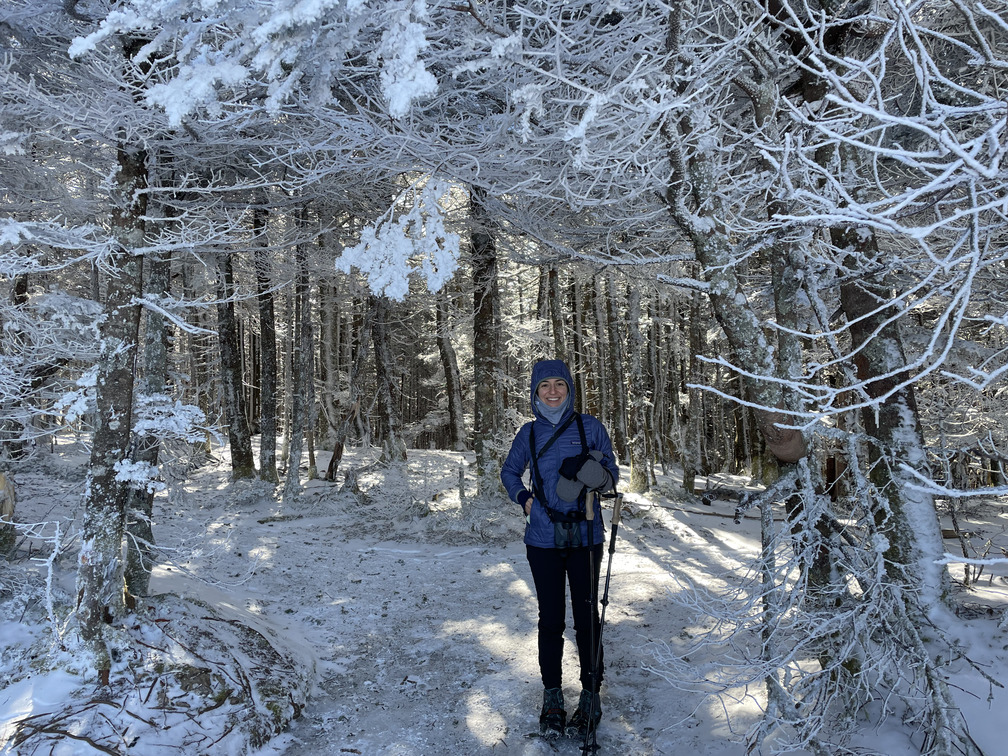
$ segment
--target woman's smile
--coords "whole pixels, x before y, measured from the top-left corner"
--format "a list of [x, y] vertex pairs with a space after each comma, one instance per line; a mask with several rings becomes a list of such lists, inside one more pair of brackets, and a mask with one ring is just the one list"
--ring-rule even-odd
[[545, 403], [548, 407], [555, 408], [560, 406], [566, 398], [568, 393], [568, 387], [566, 382], [562, 379], [548, 379], [541, 382], [538, 387], [537, 392], [539, 399]]

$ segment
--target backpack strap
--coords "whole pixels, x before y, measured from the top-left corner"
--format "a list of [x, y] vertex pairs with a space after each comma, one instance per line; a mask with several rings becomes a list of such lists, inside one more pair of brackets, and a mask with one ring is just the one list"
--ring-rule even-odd
[[586, 454], [588, 446], [581, 413], [575, 412], [560, 426], [556, 429], [551, 437], [537, 453], [535, 449], [534, 424], [530, 427], [530, 450], [533, 490], [533, 494], [543, 505], [551, 522], [579, 522], [586, 519], [585, 514], [585, 498], [583, 490], [578, 499], [578, 511], [569, 513], [561, 512], [549, 506], [545, 495], [543, 479], [539, 471], [537, 460], [559, 437], [569, 426], [576, 419], [581, 440], [582, 448], [582, 454]]

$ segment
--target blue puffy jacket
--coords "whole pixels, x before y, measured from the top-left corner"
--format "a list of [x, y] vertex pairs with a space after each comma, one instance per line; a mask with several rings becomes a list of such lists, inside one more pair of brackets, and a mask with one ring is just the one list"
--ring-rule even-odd
[[[530, 433], [534, 427], [534, 439], [537, 450], [542, 450], [556, 431], [573, 413], [573, 383], [569, 368], [560, 360], [545, 360], [535, 364], [531, 379], [530, 400], [535, 420], [522, 426], [519, 430], [501, 470], [501, 479], [511, 499], [517, 503], [521, 494], [535, 487], [530, 483], [526, 486], [523, 477], [531, 462]], [[609, 472], [615, 486], [619, 473], [608, 432], [597, 418], [586, 414], [581, 416], [589, 450], [583, 450], [578, 424], [576, 418], [536, 461], [543, 484], [543, 491], [549, 507], [563, 513], [576, 512], [583, 503], [565, 501], [557, 496], [556, 489], [561, 464], [566, 458], [579, 455], [583, 451], [597, 451], [602, 453], [601, 463]], [[571, 394], [564, 414], [555, 425], [539, 412], [534, 401], [536, 389], [542, 380], [555, 377], [564, 378]], [[531, 511], [530, 523], [526, 525], [524, 541], [528, 545], [545, 548], [555, 548], [553, 524], [542, 502], [535, 495]], [[601, 515], [600, 501], [596, 496], [595, 505], [594, 532], [591, 542], [597, 544], [603, 542], [605, 530]], [[578, 524], [581, 529], [581, 544], [587, 544], [588, 523], [583, 521]]]

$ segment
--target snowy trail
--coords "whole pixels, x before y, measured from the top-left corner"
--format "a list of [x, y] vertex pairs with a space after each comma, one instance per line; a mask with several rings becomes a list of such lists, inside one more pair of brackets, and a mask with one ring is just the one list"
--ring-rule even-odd
[[[295, 644], [300, 637], [317, 659], [318, 688], [299, 720], [273, 744], [289, 756], [316, 754], [540, 754], [580, 752], [574, 741], [547, 742], [525, 736], [537, 730], [542, 691], [536, 657], [536, 606], [520, 534], [504, 545], [407, 542], [394, 528], [373, 527], [374, 537], [348, 537], [361, 532], [351, 514], [315, 506], [298, 513], [295, 507], [267, 518], [231, 507], [180, 514], [181, 521], [203, 517], [208, 540], [205, 557], [189, 566], [200, 574], [242, 578], [250, 557], [256, 561], [256, 571], [230, 593], [242, 596], [247, 608], [275, 623]], [[739, 564], [712, 533], [678, 521], [668, 511], [646, 517], [630, 515], [622, 523], [613, 562], [605, 630], [606, 664], [600, 741], [610, 753], [651, 755], [690, 751], [717, 756], [737, 756], [741, 748], [715, 737], [725, 748], [710, 750], [711, 731], [724, 726], [723, 717], [698, 711], [691, 727], [665, 732], [669, 725], [689, 719], [698, 701], [674, 692], [663, 679], [643, 667], [653, 660], [653, 651], [691, 623], [683, 607], [666, 599], [668, 591], [678, 589], [673, 573], [705, 578]], [[579, 688], [570, 616], [563, 671], [568, 709], [573, 710]], [[178, 522], [190, 533], [194, 523]], [[744, 538], [734, 545], [752, 547]]]
[[[305, 627], [321, 658], [319, 690], [293, 731], [289, 754], [353, 753], [552, 753], [549, 745], [523, 737], [536, 728], [541, 693], [536, 660], [535, 607], [522, 547], [443, 550], [408, 548], [403, 544], [354, 542], [333, 545], [340, 559], [320, 557], [293, 578], [285, 593], [301, 594], [292, 619]], [[617, 697], [618, 681], [610, 684], [607, 699], [621, 698], [621, 706], [610, 704], [607, 718], [621, 743], [621, 752], [651, 753], [634, 721], [647, 704]], [[640, 614], [612, 606], [607, 618], [610, 679], [619, 679], [616, 669], [634, 666], [633, 645], [620, 642]], [[625, 573], [634, 579], [634, 593], [664, 590], [647, 582], [642, 573]], [[573, 643], [568, 643], [565, 678], [576, 682]], [[639, 684], [647, 674], [634, 668]], [[577, 691], [568, 685], [570, 699]]]

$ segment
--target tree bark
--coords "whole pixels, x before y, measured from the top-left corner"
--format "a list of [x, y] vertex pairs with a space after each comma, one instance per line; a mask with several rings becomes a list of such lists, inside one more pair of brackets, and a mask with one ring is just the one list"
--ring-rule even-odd
[[351, 430], [359, 420], [361, 413], [361, 391], [360, 382], [362, 373], [369, 356], [373, 318], [373, 311], [369, 309], [365, 314], [361, 324], [359, 342], [359, 347], [354, 358], [348, 381], [349, 405], [343, 414], [343, 418], [335, 431], [333, 443], [333, 451], [324, 480], [335, 482], [345, 445], [345, 441]]
[[256, 275], [258, 315], [260, 338], [259, 372], [260, 396], [259, 415], [260, 437], [260, 457], [259, 478], [274, 485], [279, 483], [276, 459], [277, 425], [277, 357], [275, 307], [272, 286], [271, 265], [268, 253], [268, 241], [266, 235], [266, 210], [256, 207], [253, 211], [253, 229], [257, 242], [254, 247]]
[[450, 327], [447, 309], [448, 305], [448, 295], [444, 292], [437, 294], [436, 309], [436, 339], [442, 366], [445, 376], [445, 386], [447, 397], [448, 425], [448, 440], [450, 447], [458, 451], [466, 450], [466, 440], [464, 424], [464, 412], [460, 373], [456, 353], [450, 337]]
[[644, 350], [644, 339], [640, 328], [641, 310], [641, 295], [638, 287], [630, 287], [628, 291], [627, 324], [628, 402], [630, 475], [626, 490], [636, 493], [646, 493], [650, 488], [650, 478], [648, 470], [648, 453], [646, 411], [647, 399], [644, 378], [643, 356]]
[[703, 383], [702, 364], [699, 358], [706, 354], [706, 341], [701, 314], [700, 292], [694, 292], [691, 298], [688, 324], [689, 332], [688, 399], [685, 437], [681, 450], [683, 471], [683, 487], [687, 493], [692, 494], [696, 491], [695, 480], [701, 466], [701, 450], [703, 430], [703, 396], [698, 386]]
[[490, 221], [483, 204], [484, 196], [481, 190], [473, 187], [470, 196], [472, 274], [474, 295], [473, 345], [474, 384], [474, 450], [476, 454], [478, 496], [489, 495], [500, 490], [499, 471], [500, 461], [496, 446], [496, 436], [503, 413], [498, 378], [501, 356], [499, 287], [496, 243], [489, 227]]
[[606, 274], [607, 294], [605, 308], [609, 345], [609, 355], [605, 365], [605, 373], [609, 387], [611, 413], [609, 425], [614, 450], [620, 462], [625, 463], [629, 461], [627, 423], [626, 419], [627, 391], [623, 367], [622, 331], [620, 327], [619, 308], [619, 297], [614, 272], [610, 269]]
[[[183, 351], [191, 381], [191, 390], [195, 395], [195, 402], [207, 418], [213, 416], [210, 398], [212, 390], [209, 361], [211, 335], [213, 328], [208, 309], [197, 308], [191, 315], [192, 324], [200, 328], [198, 332], [185, 331]], [[184, 299], [188, 301], [196, 301], [202, 293], [197, 286], [195, 271], [204, 269], [184, 264], [180, 266]], [[203, 441], [193, 443], [193, 455], [201, 460], [211, 453], [211, 437], [208, 431]]]
[[[21, 458], [25, 454], [24, 423], [16, 418], [5, 418], [0, 424], [0, 443], [13, 460]], [[14, 277], [11, 285], [10, 298], [11, 305], [18, 310], [24, 309], [28, 302], [29, 282], [29, 274], [19, 274]], [[0, 333], [4, 334], [4, 342], [9, 338], [12, 343], [4, 345], [4, 351], [11, 354], [16, 354], [24, 340], [23, 335], [11, 332], [5, 328], [5, 323], [0, 322]]]
[[[127, 595], [143, 597], [148, 595], [151, 571], [153, 566], [153, 490], [131, 488], [128, 495], [126, 528], [127, 532], [125, 578]], [[143, 359], [144, 366], [143, 377], [139, 384], [140, 393], [148, 395], [165, 394], [168, 380], [168, 365], [169, 335], [165, 318], [158, 312], [148, 311], [145, 320]], [[170, 294], [170, 256], [149, 256], [146, 289], [148, 294], [165, 295]], [[156, 438], [145, 436], [136, 439], [133, 460], [157, 467], [160, 444]]]
[[294, 331], [292, 343], [292, 393], [290, 442], [283, 495], [284, 501], [292, 501], [301, 491], [299, 470], [304, 447], [305, 434], [310, 432], [309, 423], [313, 377], [311, 373], [311, 367], [314, 345], [309, 294], [310, 290], [306, 259], [305, 242], [297, 246], [294, 294]]
[[595, 325], [595, 373], [597, 377], [596, 384], [598, 388], [597, 402], [598, 410], [597, 415], [608, 427], [612, 418], [609, 381], [610, 375], [607, 366], [609, 359], [609, 352], [608, 327], [603, 299], [604, 283], [604, 274], [600, 273], [595, 277], [592, 289], [592, 308]]
[[389, 306], [387, 298], [372, 295], [370, 299], [371, 307], [374, 316], [372, 335], [377, 383], [377, 405], [384, 427], [384, 435], [382, 441], [382, 461], [387, 463], [400, 462], [407, 460], [407, 449], [402, 430], [402, 423], [396, 395], [395, 368], [388, 329]]
[[[562, 361], [570, 367], [567, 351], [564, 325], [565, 315], [558, 272], [555, 266], [550, 266], [548, 274], [549, 288], [549, 310], [554, 349], [553, 354], [554, 358]], [[575, 387], [570, 387], [572, 392]]]
[[591, 380], [591, 372], [586, 361], [586, 353], [584, 333], [584, 316], [583, 285], [578, 281], [577, 276], [572, 276], [569, 290], [570, 296], [572, 319], [572, 347], [570, 367], [575, 378], [575, 387], [571, 387], [576, 393], [576, 407], [583, 412], [588, 412], [588, 387]]
[[96, 384], [97, 424], [92, 443], [78, 563], [76, 613], [82, 638], [92, 649], [101, 684], [108, 684], [111, 661], [103, 636], [103, 625], [125, 614], [125, 584], [122, 551], [128, 496], [126, 485], [117, 480], [117, 467], [127, 459], [133, 422], [134, 373], [139, 339], [140, 308], [137, 302], [142, 292], [142, 258], [132, 252], [143, 243], [146, 206], [146, 153], [119, 145], [113, 218], [118, 247], [107, 262], [112, 271], [108, 281], [104, 307], [105, 317], [100, 327], [100, 351]]
[[220, 377], [223, 408], [227, 422], [233, 479], [253, 478], [256, 474], [250, 432], [245, 412], [238, 338], [234, 304], [231, 300], [234, 294], [233, 260], [226, 252], [219, 261], [218, 302], [217, 308], [220, 357]]
[[[893, 579], [925, 585], [928, 596], [940, 597], [947, 591], [947, 574], [934, 560], [944, 551], [933, 498], [910, 485], [910, 477], [902, 470], [907, 467], [929, 475], [914, 391], [904, 368], [906, 362], [898, 321], [892, 317], [893, 289], [883, 283], [861, 275], [841, 285], [841, 306], [848, 322], [857, 376], [872, 405], [860, 413], [866, 434], [878, 440], [878, 445], [870, 450], [870, 477], [883, 498], [874, 514], [876, 528], [887, 538], [886, 565]], [[874, 235], [864, 228], [835, 228], [831, 233], [836, 247], [873, 255], [878, 251]]]

